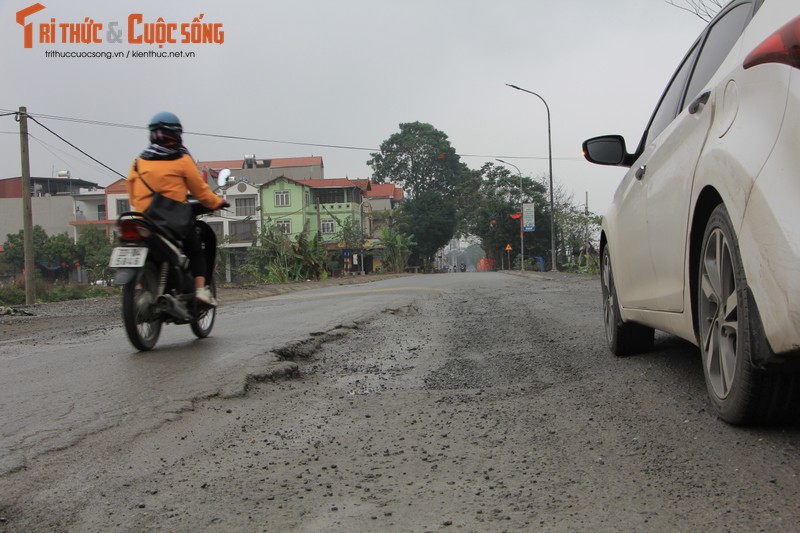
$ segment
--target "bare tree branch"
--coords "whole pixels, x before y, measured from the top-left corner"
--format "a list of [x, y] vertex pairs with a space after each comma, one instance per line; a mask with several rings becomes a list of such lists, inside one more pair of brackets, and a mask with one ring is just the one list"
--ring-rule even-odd
[[665, 0], [668, 4], [685, 11], [690, 12], [706, 22], [712, 21], [713, 17], [731, 0], [683, 0], [679, 3], [678, 0]]

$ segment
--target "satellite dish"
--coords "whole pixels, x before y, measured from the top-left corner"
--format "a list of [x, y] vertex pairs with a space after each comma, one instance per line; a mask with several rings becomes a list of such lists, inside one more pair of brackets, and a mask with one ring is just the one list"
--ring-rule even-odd
[[227, 168], [221, 170], [218, 175], [217, 180], [218, 187], [222, 187], [227, 184], [231, 177], [231, 171]]

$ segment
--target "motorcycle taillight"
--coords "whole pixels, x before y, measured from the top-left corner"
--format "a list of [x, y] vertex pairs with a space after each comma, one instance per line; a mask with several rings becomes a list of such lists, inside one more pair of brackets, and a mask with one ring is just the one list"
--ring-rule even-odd
[[151, 231], [146, 227], [136, 221], [131, 219], [120, 221], [119, 226], [119, 239], [122, 241], [137, 241], [151, 237]]

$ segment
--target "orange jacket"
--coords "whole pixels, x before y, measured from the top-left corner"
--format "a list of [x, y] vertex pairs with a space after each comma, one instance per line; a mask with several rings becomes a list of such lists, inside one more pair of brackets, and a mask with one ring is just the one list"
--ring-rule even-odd
[[223, 200], [212, 191], [200, 173], [191, 156], [184, 154], [181, 158], [174, 160], [146, 160], [139, 158], [136, 161], [138, 172], [132, 166], [127, 181], [129, 200], [133, 211], [144, 212], [149, 205], [153, 194], [147, 186], [142, 182], [142, 178], [153, 190], [160, 193], [164, 196], [179, 202], [186, 202], [187, 190], [191, 192], [192, 196], [205, 206], [211, 209], [216, 209], [221, 207]]

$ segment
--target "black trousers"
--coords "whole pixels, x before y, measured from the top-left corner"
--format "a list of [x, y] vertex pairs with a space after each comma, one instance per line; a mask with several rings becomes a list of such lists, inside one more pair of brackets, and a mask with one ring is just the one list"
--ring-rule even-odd
[[190, 269], [194, 277], [202, 276], [206, 276], [206, 271], [207, 267], [205, 254], [200, 237], [200, 228], [196, 226], [192, 229], [184, 240], [184, 251], [189, 259], [190, 263]]

